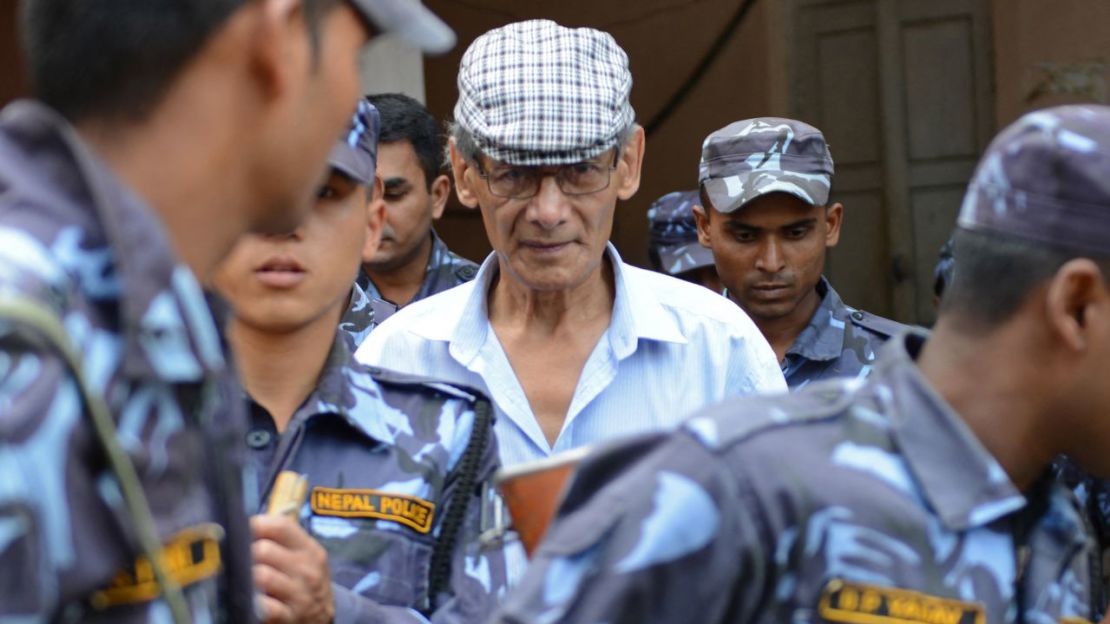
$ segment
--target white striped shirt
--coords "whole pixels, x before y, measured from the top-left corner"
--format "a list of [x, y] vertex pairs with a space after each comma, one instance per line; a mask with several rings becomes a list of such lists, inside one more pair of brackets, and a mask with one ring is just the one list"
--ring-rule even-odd
[[750, 318], [734, 303], [702, 287], [623, 263], [611, 243], [607, 250], [615, 274], [615, 296], [610, 325], [597, 344], [584, 366], [562, 429], [553, 446], [548, 443], [532, 411], [529, 402], [488, 319], [487, 298], [489, 286], [498, 269], [496, 254], [489, 255], [473, 281], [407, 306], [374, 330], [356, 353], [359, 362], [445, 380], [485, 390], [493, 401], [502, 465], [511, 465], [622, 436], [673, 427], [695, 410], [728, 397], [752, 393], [785, 392], [787, 387], [774, 353]]

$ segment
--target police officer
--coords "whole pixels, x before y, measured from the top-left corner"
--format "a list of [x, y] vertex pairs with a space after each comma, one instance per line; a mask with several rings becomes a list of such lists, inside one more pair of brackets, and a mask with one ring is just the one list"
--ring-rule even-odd
[[844, 211], [843, 205], [829, 200], [834, 164], [821, 131], [800, 121], [777, 118], [758, 118], [733, 123], [709, 135], [704, 143], [699, 171], [703, 204], [694, 209], [701, 243], [710, 248], [728, 296], [749, 314], [776, 352], [789, 387], [796, 388], [821, 378], [868, 375], [880, 344], [902, 329], [902, 325], [846, 305], [823, 275], [826, 251], [838, 244]]
[[242, 505], [242, 415], [227, 384], [230, 376], [200, 284], [245, 230], [289, 228], [302, 218], [332, 142], [345, 126], [358, 93], [357, 52], [367, 41], [369, 20], [379, 32], [400, 26], [430, 47], [450, 45], [451, 31], [414, 3], [401, 0], [138, 2], [118, 11], [118, 3], [29, 0], [21, 3], [26, 57], [38, 101], [15, 102], [0, 117], [0, 317], [0, 469], [0, 621], [177, 622], [252, 621], [248, 523]]
[[381, 112], [382, 132], [377, 173], [383, 181], [386, 210], [386, 223], [381, 242], [374, 253], [366, 253], [359, 283], [371, 297], [383, 299], [401, 307], [472, 280], [477, 272], [477, 265], [451, 251], [434, 230], [433, 223], [442, 216], [451, 190], [451, 180], [442, 170], [445, 147], [444, 136], [434, 116], [416, 100], [402, 94], [379, 94], [366, 98]]
[[722, 292], [722, 286], [714, 264], [712, 252], [699, 243], [696, 223], [694, 219], [693, 207], [699, 202], [698, 191], [678, 191], [664, 195], [653, 202], [648, 211], [649, 231], [649, 258], [653, 269], [706, 287], [716, 292]]
[[1051, 479], [1050, 464], [1057, 453], [1067, 453], [1085, 469], [1103, 477], [1110, 474], [1110, 388], [1105, 378], [1110, 359], [1110, 163], [1110, 107], [1072, 105], [1029, 114], [1001, 133], [980, 162], [960, 211], [954, 246], [959, 263], [932, 335], [910, 332], [886, 343], [869, 379], [826, 381], [790, 395], [730, 401], [696, 415], [673, 434], [644, 438], [602, 452], [582, 467], [519, 590], [505, 601], [501, 622], [813, 622], [1080, 622], [1093, 616], [1091, 542], [1073, 498]]
[[269, 620], [299, 622], [420, 622], [423, 615], [434, 621], [477, 622], [489, 616], [506, 577], [500, 549], [482, 550], [477, 540], [484, 508], [492, 502], [483, 488], [497, 465], [489, 404], [484, 397], [468, 389], [364, 367], [353, 361], [354, 337], [336, 326], [347, 304], [362, 250], [380, 237], [384, 216], [379, 207], [367, 211], [367, 199], [375, 182], [375, 151], [378, 128], [377, 112], [363, 101], [349, 134], [332, 149], [331, 171], [308, 218], [289, 235], [247, 235], [216, 273], [215, 284], [236, 312], [229, 335], [251, 401], [247, 453], [257, 483], [255, 511], [265, 510], [279, 472], [292, 471], [308, 478], [308, 500], [300, 510], [300, 522], [273, 515], [254, 516], [255, 581]]

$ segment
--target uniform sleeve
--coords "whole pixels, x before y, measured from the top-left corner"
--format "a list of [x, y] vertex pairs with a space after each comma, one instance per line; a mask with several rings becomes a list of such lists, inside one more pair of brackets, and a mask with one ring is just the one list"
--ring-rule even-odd
[[[687, 434], [673, 435], [592, 494], [595, 483], [581, 483], [592, 473], [589, 464], [580, 470], [570, 493], [520, 585], [512, 591], [493, 621], [503, 624], [534, 622], [644, 623], [750, 621], [767, 583], [768, 558], [755, 521], [741, 501], [747, 499], [716, 457]], [[582, 502], [578, 504], [574, 490], [581, 490]], [[590, 463], [599, 464], [607, 460], [595, 457]]]
[[68, 472], [72, 438], [79, 423], [82, 406], [76, 385], [59, 358], [34, 350], [10, 334], [0, 336], [0, 570], [8, 571], [0, 585], [0, 622], [8, 617], [29, 616], [31, 620], [49, 619], [63, 598], [59, 593], [61, 574], [78, 566], [76, 531], [84, 524], [73, 513], [73, 499], [67, 489], [75, 475]]
[[429, 621], [416, 610], [403, 607], [382, 605], [343, 586], [333, 583], [332, 587], [336, 610], [333, 624], [352, 624], [372, 622], [382, 624], [425, 624]]

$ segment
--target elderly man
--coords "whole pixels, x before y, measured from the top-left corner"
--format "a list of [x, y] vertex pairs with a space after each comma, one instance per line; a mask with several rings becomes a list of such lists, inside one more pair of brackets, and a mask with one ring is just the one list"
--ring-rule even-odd
[[42, 622], [195, 622], [250, 622], [254, 616], [249, 530], [243, 507], [242, 413], [200, 285], [245, 231], [287, 231], [304, 218], [330, 148], [345, 127], [358, 97], [357, 53], [372, 32], [399, 30], [414, 44], [442, 49], [453, 41], [450, 30], [413, 0], [201, 0], [166, 2], [24, 0], [22, 37], [38, 101], [13, 102], [0, 116], [0, 297], [5, 314], [19, 319], [0, 327], [0, 622]]
[[627, 56], [610, 35], [588, 28], [570, 29], [543, 20], [510, 24], [479, 37], [462, 58], [450, 154], [459, 199], [466, 207], [479, 208], [493, 251], [472, 282], [407, 307], [373, 333], [357, 354], [363, 362], [431, 375], [485, 390], [495, 403], [502, 464], [510, 465], [612, 437], [676, 425], [693, 409], [728, 396], [787, 389], [772, 352], [752, 322], [739, 308], [704, 288], [624, 264], [609, 241], [616, 201], [630, 199], [639, 187], [645, 140], [628, 99], [631, 87]]
[[1072, 106], [1031, 113], [1000, 134], [983, 157], [961, 208], [954, 246], [959, 263], [931, 337], [912, 330], [885, 344], [870, 378], [821, 382], [790, 395], [724, 403], [688, 420], [680, 431], [614, 447], [584, 463], [517, 593], [506, 600], [500, 622], [697, 622], [702, 623], [893, 622], [1084, 622], [1099, 612], [1098, 559], [1074, 499], [1051, 479], [1050, 464], [1062, 452], [1097, 476], [1110, 476], [1110, 386], [1105, 382], [1110, 353], [1110, 191], [1105, 172], [1110, 160], [1110, 107]]

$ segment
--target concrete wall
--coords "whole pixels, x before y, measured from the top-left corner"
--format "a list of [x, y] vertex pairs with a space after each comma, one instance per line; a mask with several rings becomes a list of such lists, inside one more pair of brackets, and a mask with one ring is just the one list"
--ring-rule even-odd
[[[483, 0], [474, 3], [451, 0], [429, 0], [425, 3], [455, 28], [461, 43], [447, 56], [425, 60], [426, 85], [429, 108], [442, 119], [449, 118], [457, 97], [456, 78], [459, 59], [472, 39], [492, 28], [521, 19], [546, 17], [568, 26], [592, 26], [610, 32], [630, 56], [634, 82], [632, 101], [641, 124], [655, 116], [686, 78], [739, 5], [739, 0], [604, 0], [565, 0], [559, 3], [525, 3], [518, 0]], [[700, 143], [708, 133], [736, 119], [783, 112], [771, 108], [772, 90], [779, 80], [770, 76], [768, 26], [776, 15], [766, 7], [774, 1], [760, 0], [700, 85], [648, 142], [643, 183], [637, 196], [619, 206], [612, 239], [626, 260], [646, 266], [647, 208], [654, 199], [670, 191], [696, 188]], [[470, 258], [481, 259], [490, 250], [478, 215], [455, 204], [450, 207], [438, 229], [453, 248]]]
[[994, 0], [992, 7], [994, 28], [997, 124], [1000, 129], [1028, 110], [1072, 102], [1094, 102], [1107, 103], [1110, 60], [1110, 3], [1105, 0]]

